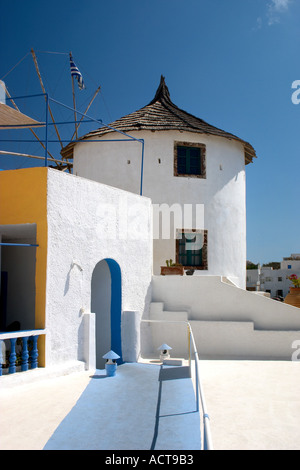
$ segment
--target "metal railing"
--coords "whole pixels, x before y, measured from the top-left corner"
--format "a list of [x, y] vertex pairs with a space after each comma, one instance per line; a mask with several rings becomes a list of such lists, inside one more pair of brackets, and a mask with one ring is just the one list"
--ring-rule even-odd
[[186, 324], [188, 331], [188, 343], [189, 365], [192, 378], [192, 357], [195, 364], [195, 385], [196, 411], [199, 412], [200, 404], [201, 402], [202, 416], [202, 429], [201, 436], [203, 436], [202, 441], [201, 450], [213, 450], [213, 445], [211, 432], [210, 425], [210, 418], [207, 409], [206, 401], [200, 376], [199, 357], [194, 337], [190, 323], [186, 321], [159, 320], [143, 319], [142, 322], [147, 323], [169, 323]]
[[211, 434], [210, 423], [210, 418], [207, 409], [205, 397], [200, 377], [199, 370], [199, 357], [193, 334], [191, 326], [189, 322], [187, 322], [189, 334], [189, 344], [190, 342], [189, 354], [190, 368], [191, 364], [192, 348], [195, 362], [195, 377], [196, 395], [197, 411], [199, 411], [199, 397], [201, 401], [202, 412], [203, 426], [203, 450], [213, 450], [212, 438]]

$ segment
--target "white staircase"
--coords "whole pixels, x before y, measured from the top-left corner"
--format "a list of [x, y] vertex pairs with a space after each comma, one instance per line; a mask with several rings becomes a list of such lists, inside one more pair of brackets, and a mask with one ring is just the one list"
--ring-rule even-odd
[[[167, 279], [156, 276], [153, 288], [153, 301], [150, 306], [149, 320], [162, 320], [166, 323], [148, 323], [152, 341], [153, 353], [163, 342], [172, 347], [171, 356], [188, 358], [188, 334], [187, 325], [178, 322], [189, 322], [192, 328], [200, 358], [223, 359], [245, 359], [292, 360], [292, 356], [300, 342], [300, 309], [249, 293], [226, 283], [220, 280], [219, 289], [214, 289], [214, 298], [209, 302], [209, 289], [202, 288], [209, 286], [208, 280], [197, 276], [198, 280], [185, 279], [183, 290], [179, 279]], [[211, 279], [214, 287], [219, 286], [215, 279]], [[208, 306], [209, 314], [203, 309], [203, 305]], [[189, 291], [189, 285], [192, 285], [193, 292]], [[190, 298], [191, 305], [187, 306]]]
[[155, 352], [161, 344], [165, 343], [172, 347], [171, 356], [174, 357], [180, 357], [187, 358], [188, 356], [187, 325], [179, 322], [188, 322], [188, 311], [164, 311], [164, 302], [152, 302], [150, 305], [150, 309], [149, 320], [163, 320], [165, 323], [151, 323], [151, 328], [152, 342]]

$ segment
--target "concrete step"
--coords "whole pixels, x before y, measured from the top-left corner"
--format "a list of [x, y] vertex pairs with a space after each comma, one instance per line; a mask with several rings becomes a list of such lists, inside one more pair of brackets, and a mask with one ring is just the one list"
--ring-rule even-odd
[[150, 313], [149, 318], [153, 320], [157, 320], [174, 321], [188, 321], [188, 312], [186, 311], [169, 311], [164, 310], [164, 303], [162, 302], [152, 302], [150, 305]]
[[291, 360], [297, 354], [296, 349], [300, 344], [300, 331], [270, 330], [255, 330], [253, 322], [232, 321], [201, 321], [190, 321], [191, 326], [199, 354], [201, 358], [219, 359], [224, 359], [239, 358], [237, 359]]
[[[191, 325], [200, 358], [221, 359], [228, 359], [237, 358], [242, 359], [295, 360], [300, 360], [300, 334], [300, 330], [270, 329], [257, 329], [254, 322], [250, 321], [221, 319], [191, 320], [187, 311], [174, 311], [164, 310], [165, 304], [161, 302], [152, 302], [150, 310], [150, 319], [171, 321], [175, 323], [161, 324], [151, 324], [152, 343], [155, 350], [160, 344], [165, 343], [172, 347], [171, 357], [188, 357], [187, 325], [174, 322], [179, 321], [188, 321]], [[297, 358], [297, 350], [299, 350]]]

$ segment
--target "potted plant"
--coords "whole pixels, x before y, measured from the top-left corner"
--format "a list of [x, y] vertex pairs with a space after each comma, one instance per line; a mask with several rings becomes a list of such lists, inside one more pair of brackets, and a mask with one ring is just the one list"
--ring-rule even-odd
[[292, 274], [288, 279], [293, 282], [293, 287], [290, 287], [290, 291], [288, 295], [285, 298], [284, 302], [290, 305], [300, 308], [300, 278], [298, 278], [296, 274]]
[[184, 266], [178, 263], [173, 263], [173, 261], [171, 258], [170, 260], [166, 260], [166, 266], [161, 266], [161, 275], [183, 275], [184, 273]]

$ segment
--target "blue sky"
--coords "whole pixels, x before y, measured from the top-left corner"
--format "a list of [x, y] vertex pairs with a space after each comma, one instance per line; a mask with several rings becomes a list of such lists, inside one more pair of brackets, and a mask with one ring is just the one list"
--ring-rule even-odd
[[[147, 104], [153, 97], [162, 73], [166, 78], [172, 100], [176, 105], [216, 126], [233, 133], [252, 144], [259, 158], [247, 167], [247, 258], [255, 262], [274, 261], [300, 251], [299, 180], [300, 106], [292, 103], [292, 82], [300, 79], [299, 36], [300, 4], [298, 0], [149, 0], [88, 0], [82, 1], [0, 0], [0, 79], [4, 80], [12, 97], [41, 92], [30, 52], [32, 47], [36, 52], [46, 89], [50, 96], [72, 107], [71, 83], [67, 53], [72, 51], [74, 59], [84, 78], [86, 89], [82, 91], [76, 90], [77, 107], [83, 112], [97, 87], [101, 84], [101, 91], [89, 111], [90, 116], [110, 122]], [[41, 164], [37, 161], [13, 157], [9, 160], [1, 156], [0, 168], [17, 168]], [[41, 51], [66, 53], [52, 55]], [[89, 130], [82, 125], [81, 133]], [[25, 113], [30, 111], [23, 102]]]

